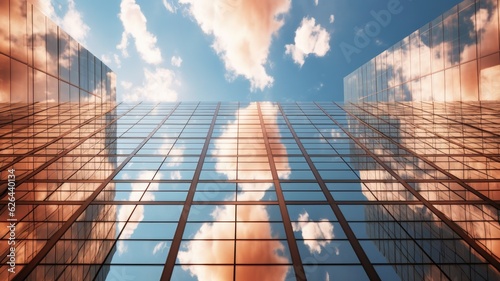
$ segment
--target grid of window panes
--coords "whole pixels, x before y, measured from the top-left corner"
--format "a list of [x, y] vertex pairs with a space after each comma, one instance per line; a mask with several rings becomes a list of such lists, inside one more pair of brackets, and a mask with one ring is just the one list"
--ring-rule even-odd
[[424, 100], [447, 101], [461, 101], [498, 100], [498, 78], [500, 74], [499, 5], [497, 0], [465, 0], [442, 15], [425, 25], [377, 56], [344, 78], [344, 101], [383, 101], [419, 101]]
[[[78, 104], [73, 103], [59, 104], [48, 103], [24, 104], [17, 103], [7, 104], [1, 103], [0, 108], [0, 192], [2, 201], [0, 215], [2, 265], [0, 269], [0, 280], [10, 280], [15, 276], [8, 272], [7, 256], [9, 247], [14, 245], [8, 243], [11, 233], [7, 226], [16, 222], [15, 234], [16, 272], [33, 260], [63, 227], [65, 221], [71, 220], [80, 210], [82, 203], [90, 198], [100, 184], [116, 170], [116, 115], [111, 104], [84, 103]], [[83, 262], [91, 262], [111, 249], [104, 244], [104, 239], [114, 235], [115, 213], [113, 206], [98, 206], [94, 209], [83, 210], [78, 216], [85, 217], [100, 223], [90, 225], [74, 222], [54, 250], [47, 257], [55, 264], [63, 264], [71, 257], [78, 257]], [[81, 266], [65, 272], [61, 277], [83, 277], [88, 275], [88, 269]], [[15, 189], [11, 197], [7, 180], [9, 173], [15, 176]], [[8, 198], [15, 198], [15, 209], [10, 217], [11, 211], [7, 211]], [[61, 271], [59, 266], [57, 273], [46, 275], [46, 280], [54, 279]], [[113, 193], [104, 195], [110, 200], [115, 197]], [[16, 171], [9, 172], [10, 168]]]
[[0, 64], [0, 102], [4, 103], [61, 102], [89, 102], [104, 103], [115, 100], [115, 75], [110, 69], [78, 42], [70, 36], [47, 17], [33, 5], [31, 0], [0, 0]]
[[[121, 104], [109, 112], [91, 105], [86, 106], [38, 104], [24, 107], [2, 105], [2, 162], [4, 169], [13, 166], [18, 174], [17, 205], [19, 254], [17, 275], [8, 275], [5, 254], [0, 269], [2, 279], [50, 280], [54, 279], [111, 280], [295, 280], [353, 279], [360, 280], [446, 280], [450, 279], [499, 280], [500, 230], [498, 219], [500, 200], [499, 104], [494, 102], [468, 103], [416, 103], [338, 104], [329, 102], [313, 103], [183, 103]], [[1, 253], [7, 250], [8, 229], [2, 226]], [[2, 204], [8, 202], [5, 193], [1, 199]]]

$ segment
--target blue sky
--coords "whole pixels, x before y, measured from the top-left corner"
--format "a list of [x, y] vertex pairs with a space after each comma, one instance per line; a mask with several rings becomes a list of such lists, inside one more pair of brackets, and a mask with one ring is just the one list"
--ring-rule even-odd
[[[225, 0], [202, 1], [188, 0], [84, 0], [40, 0], [41, 8], [94, 54], [108, 64], [117, 74], [117, 100], [190, 101], [194, 100], [211, 101], [310, 101], [343, 100], [343, 77], [415, 30], [461, 1], [453, 0], [434, 1], [430, 0], [306, 0], [300, 1], [278, 0], [251, 0], [247, 1]], [[368, 35], [368, 44], [359, 44], [355, 37], [363, 32]], [[381, 15], [378, 22], [375, 14]]]

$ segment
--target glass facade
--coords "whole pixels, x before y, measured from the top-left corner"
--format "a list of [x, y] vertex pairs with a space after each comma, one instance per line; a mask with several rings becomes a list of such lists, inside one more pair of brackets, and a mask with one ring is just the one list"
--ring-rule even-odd
[[42, 13], [27, 0], [0, 0], [0, 103], [67, 102], [85, 102], [104, 103], [115, 100], [115, 74], [104, 64]]
[[[40, 269], [46, 273], [27, 278], [47, 280], [87, 280], [93, 274], [92, 267], [83, 264], [94, 263], [104, 257], [113, 248], [106, 239], [114, 235], [116, 227], [114, 222], [116, 215], [115, 206], [111, 205], [90, 206], [82, 210], [85, 203], [96, 189], [116, 168], [116, 115], [114, 106], [102, 103], [66, 103], [62, 104], [46, 103], [25, 104], [17, 103], [0, 103], [0, 167], [1, 180], [0, 185], [1, 202], [0, 223], [2, 240], [0, 247], [1, 259], [0, 280], [11, 280], [29, 263], [35, 261], [37, 256], [44, 256]], [[80, 266], [72, 267], [67, 269], [53, 264], [80, 262]], [[65, 222], [75, 219], [78, 212], [78, 221], [66, 229]], [[111, 200], [115, 197], [114, 193], [105, 193], [103, 198]], [[64, 236], [56, 241], [52, 239], [65, 229]], [[46, 252], [48, 245], [52, 245], [51, 251]], [[8, 256], [15, 252], [14, 259]], [[46, 263], [53, 265], [47, 267]]]
[[[426, 102], [343, 104], [329, 102], [313, 103], [184, 103], [119, 104], [110, 108], [94, 104], [79, 105], [71, 104], [1, 105], [1, 205], [1, 280], [334, 280], [500, 280], [500, 232], [499, 217], [500, 195], [499, 134], [500, 114], [498, 102]], [[9, 168], [16, 171], [16, 274], [8, 273], [7, 182]]]
[[353, 102], [362, 101], [376, 102], [381, 101], [465, 101], [498, 100], [500, 96], [498, 92], [500, 72], [499, 7], [498, 0], [465, 0], [447, 12], [425, 25], [374, 58], [344, 78], [344, 100]]
[[359, 103], [270, 103], [115, 103], [115, 76], [110, 69], [26, 1], [0, 1], [0, 280], [415, 280], [500, 280], [500, 105], [496, 88], [499, 62], [498, 33], [498, 9], [497, 0], [465, 1], [345, 78], [347, 100]]

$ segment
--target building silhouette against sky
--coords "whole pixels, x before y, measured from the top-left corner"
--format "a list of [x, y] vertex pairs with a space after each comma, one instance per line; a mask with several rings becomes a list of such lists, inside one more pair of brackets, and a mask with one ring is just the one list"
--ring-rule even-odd
[[[0, 72], [1, 85], [0, 122], [1, 207], [0, 280], [390, 280], [500, 280], [500, 146], [500, 104], [490, 88], [495, 65], [476, 71], [477, 81], [472, 88], [458, 75], [460, 98], [442, 98], [433, 83], [432, 95], [423, 96], [427, 91], [414, 92], [428, 84], [418, 71], [407, 77], [402, 68], [388, 67], [366, 79], [367, 65], [346, 78], [346, 96], [352, 94], [354, 103], [319, 102], [315, 103], [234, 102], [116, 103], [114, 91], [115, 77], [107, 67], [28, 4], [1, 0], [1, 27]], [[465, 1], [455, 9], [476, 15], [485, 13], [498, 16], [496, 1]], [[10, 217], [8, 179], [9, 169], [15, 169], [16, 184], [14, 216]], [[15, 273], [11, 273], [9, 237], [11, 218], [15, 219]], [[458, 60], [452, 68], [460, 70], [468, 63], [480, 64], [484, 55], [467, 62]], [[387, 79], [394, 70], [399, 76], [397, 86]], [[470, 97], [464, 92], [475, 87], [478, 95]], [[448, 13], [462, 26], [459, 13]], [[425, 42], [419, 45], [419, 61], [423, 56]], [[17, 36], [17, 27], [27, 31], [26, 36]], [[437, 71], [446, 77], [448, 68]]]

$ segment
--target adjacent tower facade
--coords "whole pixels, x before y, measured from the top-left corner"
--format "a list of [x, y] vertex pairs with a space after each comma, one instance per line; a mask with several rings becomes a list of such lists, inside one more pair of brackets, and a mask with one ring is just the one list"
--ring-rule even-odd
[[352, 102], [419, 101], [424, 100], [445, 101], [465, 101], [498, 100], [500, 96], [498, 92], [500, 71], [499, 10], [498, 0], [465, 0], [434, 20], [425, 25], [371, 60], [344, 78], [344, 100]]
[[52, 102], [58, 103], [73, 102], [88, 102], [103, 103], [115, 101], [115, 74], [104, 64], [84, 47], [48, 18], [29, 1], [1, 0], [0, 5], [0, 103], [19, 103]]
[[[90, 266], [111, 250], [105, 239], [115, 231], [115, 206], [99, 206], [81, 211], [79, 221], [102, 221], [98, 224], [77, 223], [65, 232], [73, 239], [56, 241], [50, 238], [62, 229], [62, 225], [85, 201], [92, 190], [116, 168], [116, 149], [115, 74], [84, 47], [44, 15], [29, 1], [0, 0], [0, 193], [2, 202], [0, 209], [2, 241], [0, 247], [1, 261], [0, 280], [11, 280], [30, 263], [34, 264], [37, 255], [47, 255], [48, 266], [40, 264], [39, 269], [45, 273], [28, 278], [79, 280], [91, 279], [95, 276], [94, 267]], [[76, 259], [84, 265], [67, 269], [55, 265]], [[53, 245], [51, 252], [44, 252], [48, 245]], [[107, 193], [107, 199], [115, 198], [113, 193]]]

